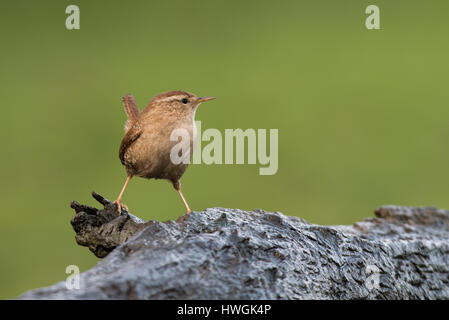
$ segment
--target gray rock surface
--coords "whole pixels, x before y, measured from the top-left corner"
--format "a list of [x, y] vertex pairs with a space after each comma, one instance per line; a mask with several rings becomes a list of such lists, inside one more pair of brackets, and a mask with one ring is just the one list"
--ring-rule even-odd
[[[29, 291], [18, 299], [449, 299], [449, 212], [432, 208], [416, 208], [388, 206], [376, 210], [376, 218], [368, 219], [350, 226], [323, 226], [310, 224], [296, 217], [289, 217], [277, 212], [245, 211], [234, 209], [212, 208], [182, 216], [176, 221], [160, 222], [154, 221], [144, 222], [127, 214], [114, 216], [111, 203], [97, 194], [99, 201], [106, 206], [103, 210], [91, 211], [86, 217], [87, 206], [73, 205], [77, 213], [72, 222], [83, 245], [106, 257], [91, 269], [81, 274], [80, 289], [66, 289], [65, 280], [49, 287]], [[108, 234], [114, 239], [106, 250], [95, 250], [100, 242], [108, 240]], [[135, 225], [127, 230], [125, 236], [119, 236], [127, 222]]]

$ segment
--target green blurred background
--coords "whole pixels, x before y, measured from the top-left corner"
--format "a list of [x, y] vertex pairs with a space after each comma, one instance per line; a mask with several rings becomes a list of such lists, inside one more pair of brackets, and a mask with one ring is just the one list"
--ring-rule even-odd
[[[77, 245], [69, 222], [74, 213], [68, 206], [71, 200], [97, 205], [89, 194], [93, 189], [111, 200], [116, 197], [125, 179], [125, 171], [117, 156], [126, 117], [119, 98], [132, 92], [141, 108], [160, 91], [180, 89], [203, 95], [215, 95], [217, 100], [200, 106], [197, 116], [204, 128], [279, 128], [279, 170], [275, 176], [259, 176], [258, 165], [192, 165], [183, 177], [183, 190], [192, 208], [198, 210], [216, 206], [247, 209], [260, 208], [298, 216], [318, 224], [350, 224], [371, 215], [374, 209], [384, 204], [449, 206], [449, 110], [448, 105], [449, 1], [159, 1], [59, 1], [7, 1], [0, 4], [2, 126], [0, 245], [0, 298], [12, 298], [29, 289], [48, 285], [66, 278], [65, 267], [76, 263], [83, 272], [99, 261], [87, 249]], [[123, 199], [132, 212], [145, 219], [169, 220], [184, 214], [184, 208], [177, 194], [167, 182], [135, 178], [131, 183]], [[81, 30], [71, 31], [65, 29], [65, 7], [76, 3], [81, 9]], [[365, 9], [370, 3], [380, 6], [381, 30], [366, 30]]]

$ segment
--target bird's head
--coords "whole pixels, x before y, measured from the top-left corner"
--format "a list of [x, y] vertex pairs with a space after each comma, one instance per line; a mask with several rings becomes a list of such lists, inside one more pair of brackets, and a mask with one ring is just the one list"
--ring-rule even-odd
[[152, 99], [149, 103], [150, 108], [158, 109], [158, 111], [165, 112], [173, 113], [174, 112], [181, 115], [190, 115], [194, 113], [199, 104], [216, 98], [214, 97], [199, 97], [191, 93], [184, 91], [168, 91], [159, 94]]

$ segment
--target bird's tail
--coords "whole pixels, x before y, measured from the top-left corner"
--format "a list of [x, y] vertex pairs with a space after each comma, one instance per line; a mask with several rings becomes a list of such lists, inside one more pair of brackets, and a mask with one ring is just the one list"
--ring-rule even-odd
[[128, 119], [125, 124], [125, 130], [126, 132], [137, 119], [140, 113], [140, 111], [133, 96], [129, 94], [126, 95], [122, 97], [122, 102], [126, 113], [128, 117]]
[[129, 120], [133, 121], [137, 119], [140, 113], [140, 111], [133, 96], [129, 94], [128, 94], [123, 97], [122, 98], [122, 102], [126, 113], [127, 113]]

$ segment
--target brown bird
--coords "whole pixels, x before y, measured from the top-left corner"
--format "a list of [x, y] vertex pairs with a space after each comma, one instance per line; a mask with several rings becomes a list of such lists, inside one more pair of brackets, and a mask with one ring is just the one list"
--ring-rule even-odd
[[174, 146], [180, 143], [179, 141], [171, 141], [172, 132], [177, 129], [184, 130], [189, 133], [190, 138], [186, 146], [192, 155], [196, 137], [195, 112], [200, 103], [214, 99], [216, 97], [198, 97], [191, 93], [183, 91], [168, 91], [159, 94], [152, 99], [145, 108], [140, 112], [133, 96], [128, 94], [122, 98], [123, 105], [128, 116], [128, 120], [125, 125], [125, 135], [121, 143], [119, 151], [119, 157], [127, 172], [127, 179], [115, 203], [119, 212], [122, 213], [122, 207], [127, 208], [122, 202], [124, 192], [131, 178], [137, 176], [149, 179], [165, 179], [171, 182], [180, 195], [187, 211], [191, 212], [181, 190], [180, 178], [188, 167], [188, 163], [173, 163], [170, 155]]

